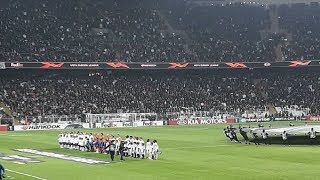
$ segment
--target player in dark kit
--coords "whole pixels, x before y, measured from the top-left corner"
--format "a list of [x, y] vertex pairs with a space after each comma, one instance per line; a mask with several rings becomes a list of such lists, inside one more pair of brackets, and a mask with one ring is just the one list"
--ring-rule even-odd
[[229, 136], [230, 141], [234, 141], [234, 139], [233, 134], [232, 134], [230, 129], [228, 129], [227, 132], [228, 138]]
[[240, 127], [239, 129], [240, 133], [243, 137], [245, 141], [245, 144], [250, 144], [250, 142], [246, 132], [242, 130], [244, 129]]
[[250, 130], [250, 134], [251, 134], [253, 140], [252, 140], [255, 144], [256, 145], [260, 145], [258, 138], [257, 133], [254, 133], [253, 130]]
[[114, 161], [114, 157], [116, 149], [116, 145], [115, 145], [114, 141], [110, 141], [112, 142], [105, 148], [109, 148], [109, 150], [110, 156], [112, 161]]
[[224, 133], [227, 138], [229, 138], [228, 131], [227, 129], [224, 129]]
[[4, 173], [5, 175], [5, 170], [3, 166], [0, 164], [0, 180], [1, 180], [6, 177], [5, 176]]
[[126, 142], [125, 141], [121, 141], [119, 148], [120, 156], [120, 160], [126, 160], [124, 159], [125, 155], [125, 150], [126, 150], [125, 146]]
[[231, 133], [234, 141], [240, 143], [241, 143], [238, 139], [236, 134], [233, 128], [230, 133]]

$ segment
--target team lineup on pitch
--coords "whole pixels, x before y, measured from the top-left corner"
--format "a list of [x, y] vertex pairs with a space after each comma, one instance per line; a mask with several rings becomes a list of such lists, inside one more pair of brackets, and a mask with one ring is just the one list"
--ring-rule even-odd
[[149, 160], [157, 160], [159, 156], [160, 152], [159, 147], [157, 140], [150, 141], [150, 139], [147, 139], [146, 144], [142, 137], [135, 137], [127, 135], [123, 140], [120, 135], [116, 137], [112, 135], [107, 134], [105, 137], [103, 133], [97, 134], [79, 132], [64, 133], [60, 133], [58, 140], [60, 148], [64, 148], [73, 149], [81, 151], [101, 153], [106, 154], [110, 154], [111, 161], [114, 161], [114, 155], [120, 155], [120, 160], [125, 160], [124, 157], [132, 157], [136, 158], [145, 159], [147, 156]]

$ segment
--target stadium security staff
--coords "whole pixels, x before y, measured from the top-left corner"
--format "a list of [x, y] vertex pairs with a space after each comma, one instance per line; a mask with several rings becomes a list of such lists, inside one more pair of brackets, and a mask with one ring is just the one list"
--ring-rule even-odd
[[4, 167], [0, 164], [0, 180], [3, 180], [1, 179], [5, 178], [5, 171]]

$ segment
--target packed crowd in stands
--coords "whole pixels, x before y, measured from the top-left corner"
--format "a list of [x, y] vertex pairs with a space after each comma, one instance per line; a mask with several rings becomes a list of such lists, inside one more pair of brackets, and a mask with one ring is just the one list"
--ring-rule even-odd
[[309, 5], [301, 4], [292, 5], [291, 7], [284, 5], [279, 7], [279, 12], [280, 22], [281, 28], [286, 29], [290, 33], [292, 38], [290, 42], [284, 44], [282, 50], [284, 54], [284, 60], [316, 60], [320, 59], [320, 30], [319, 32], [320, 24], [320, 7], [318, 3], [313, 3]]
[[166, 31], [167, 27], [156, 11], [145, 5], [143, 1], [133, 0], [111, 0], [106, 2], [98, 0], [87, 2], [85, 0], [81, 1], [53, 1], [45, 0], [40, 2], [33, 0], [24, 1], [16, 0], [0, 10], [0, 25], [1, 54], [0, 59], [3, 61], [98, 61], [141, 61], [145, 62], [150, 61], [167, 61], [175, 59], [182, 60], [187, 57], [184, 52], [183, 43], [183, 39], [178, 35]]
[[268, 14], [268, 9], [260, 6], [251, 6], [239, 4], [229, 4], [225, 6], [216, 5], [208, 6], [197, 6], [187, 5], [181, 9], [181, 1], [168, 1], [164, 11], [173, 27], [179, 30], [185, 31], [189, 38], [191, 43], [189, 49], [194, 58], [203, 61], [269, 61], [275, 59], [273, 41], [266, 40], [262, 40], [260, 36], [260, 31], [269, 28], [270, 24]]
[[[67, 1], [57, 0], [53, 1], [47, 0], [1, 0], [0, 5], [0, 61], [23, 61], [27, 62], [42, 61], [77, 61], [81, 62], [113, 61], [136, 62], [211, 61], [274, 61], [276, 57], [274, 48], [281, 42], [271, 38], [274, 35], [266, 33], [270, 28], [269, 8], [260, 6], [254, 6], [242, 4], [235, 4], [204, 6], [200, 6], [187, 0], [111, 0], [107, 1], [97, 0], [75, 0]], [[292, 39], [285, 43], [282, 48], [285, 60], [300, 59], [319, 59], [319, 9], [319, 5], [288, 6], [284, 5], [279, 8], [280, 26], [292, 34]]]
[[153, 112], [161, 114], [169, 112], [179, 112], [186, 108], [192, 108], [196, 111], [216, 111], [241, 112], [266, 108], [269, 103], [279, 107], [296, 105], [310, 108], [312, 113], [318, 113], [320, 106], [319, 102], [320, 93], [319, 88], [320, 74], [316, 70], [298, 70], [285, 72], [273, 70], [271, 72], [263, 70], [243, 70], [239, 71], [235, 70], [207, 71], [160, 71], [117, 71], [101, 72], [88, 75], [88, 71], [75, 71], [71, 72], [59, 71], [50, 73], [41, 71], [4, 71], [0, 77], [0, 100], [6, 104], [17, 117], [48, 115], [72, 115], [86, 113], [104, 113], [133, 112], [142, 113]]

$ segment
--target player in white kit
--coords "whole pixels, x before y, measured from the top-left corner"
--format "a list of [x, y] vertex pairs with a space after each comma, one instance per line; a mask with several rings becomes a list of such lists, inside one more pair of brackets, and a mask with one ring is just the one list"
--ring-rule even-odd
[[157, 143], [157, 140], [154, 140], [152, 144], [152, 158], [153, 160], [157, 160], [159, 156], [159, 147]]
[[149, 139], [147, 139], [146, 146], [146, 153], [150, 159], [151, 147], [152, 149], [151, 143]]

